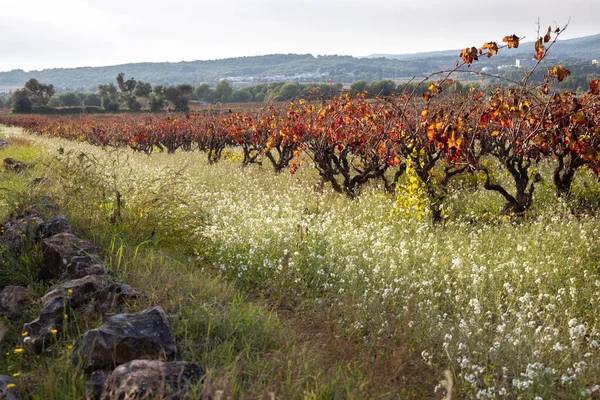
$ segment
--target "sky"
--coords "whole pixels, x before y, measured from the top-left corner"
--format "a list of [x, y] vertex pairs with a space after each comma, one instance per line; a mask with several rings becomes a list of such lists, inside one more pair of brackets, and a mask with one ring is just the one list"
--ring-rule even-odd
[[366, 56], [372, 54], [400, 54], [479, 46], [488, 41], [501, 41], [504, 36], [514, 33], [528, 41], [535, 40], [539, 20], [543, 32], [549, 25], [561, 27], [570, 22], [561, 38], [566, 39], [600, 33], [600, 0], [594, 0], [360, 0], [47, 0], [0, 0], [0, 72], [14, 69], [35, 70], [87, 66], [102, 66], [129, 63], [167, 61], [172, 62], [202, 60], [281, 53]]

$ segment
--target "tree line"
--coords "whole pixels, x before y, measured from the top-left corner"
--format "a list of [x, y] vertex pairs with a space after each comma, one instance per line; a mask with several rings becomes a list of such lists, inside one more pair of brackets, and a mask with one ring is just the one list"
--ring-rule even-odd
[[[205, 83], [195, 87], [189, 84], [181, 84], [172, 86], [154, 85], [132, 78], [126, 79], [124, 72], [116, 75], [116, 82], [99, 85], [96, 93], [68, 92], [57, 94], [53, 86], [40, 83], [37, 79], [31, 78], [22, 89], [17, 90], [3, 102], [0, 98], [0, 107], [12, 108], [14, 113], [56, 113], [57, 106], [76, 113], [84, 109], [90, 111], [115, 113], [126, 110], [135, 112], [145, 110], [152, 112], [170, 111], [181, 112], [189, 111], [191, 100], [203, 104], [226, 103], [240, 103], [285, 102], [301, 98], [309, 100], [329, 100], [347, 91], [341, 83], [305, 83], [275, 82], [267, 84], [259, 84], [236, 89], [225, 79], [213, 87]], [[362, 80], [354, 82], [348, 90], [354, 93], [363, 93], [369, 96], [389, 96], [396, 92], [413, 91], [417, 94], [423, 94], [428, 86], [415, 82], [401, 83], [397, 84], [391, 80], [369, 82]], [[467, 91], [473, 85], [456, 82], [452, 86], [459, 91]]]

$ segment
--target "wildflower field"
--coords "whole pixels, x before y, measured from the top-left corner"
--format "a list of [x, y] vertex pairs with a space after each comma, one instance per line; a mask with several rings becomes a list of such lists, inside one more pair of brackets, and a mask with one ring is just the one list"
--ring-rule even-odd
[[[241, 150], [225, 149], [220, 162], [210, 164], [193, 152], [141, 154], [122, 148], [102, 148], [79, 142], [26, 134], [19, 128], [0, 127], [3, 138], [28, 142], [39, 158], [35, 171], [52, 181], [44, 189], [64, 208], [78, 233], [104, 246], [109, 264], [117, 274], [159, 298], [168, 298], [179, 316], [176, 324], [187, 343], [184, 357], [204, 361], [215, 385], [236, 398], [259, 397], [269, 393], [279, 398], [521, 398], [525, 399], [592, 398], [600, 395], [600, 253], [598, 207], [600, 184], [586, 168], [576, 170], [571, 197], [559, 197], [552, 183], [552, 168], [543, 162], [535, 165], [539, 178], [531, 207], [520, 215], [501, 212], [506, 200], [496, 192], [483, 189], [487, 177], [482, 173], [460, 175], [450, 181], [440, 222], [431, 222], [428, 198], [409, 164], [393, 194], [384, 191], [380, 182], [370, 182], [353, 198], [336, 192], [329, 183], [319, 183], [319, 174], [309, 162], [301, 162], [294, 175], [255, 164], [240, 166]], [[239, 307], [235, 325], [224, 317], [207, 330], [216, 342], [199, 345], [192, 316], [198, 309], [214, 311], [211, 301], [221, 309]], [[217, 301], [219, 289], [203, 287], [211, 296], [197, 294], [192, 287], [205, 280], [217, 280], [227, 294], [226, 300]], [[7, 216], [18, 201], [2, 195], [1, 211]], [[34, 189], [24, 187], [19, 193], [24, 203], [35, 196]], [[131, 249], [129, 255], [145, 262], [126, 261], [122, 249]], [[494, 177], [500, 182], [510, 182], [509, 174]], [[223, 343], [231, 347], [225, 362]], [[485, 160], [491, 171], [495, 160]], [[241, 320], [262, 321], [245, 324]]]

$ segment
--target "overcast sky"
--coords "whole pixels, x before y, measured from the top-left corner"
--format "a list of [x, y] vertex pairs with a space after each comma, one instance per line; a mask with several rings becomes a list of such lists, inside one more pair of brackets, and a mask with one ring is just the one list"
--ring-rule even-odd
[[97, 66], [149, 61], [187, 61], [282, 53], [332, 54], [362, 56], [377, 53], [397, 54], [480, 46], [486, 41], [496, 40], [513, 33], [531, 40], [535, 37], [538, 17], [543, 27], [561, 25], [572, 19], [563, 39], [600, 33], [600, 0], [594, 0], [273, 0], [4, 0], [0, 0], [0, 72], [19, 68], [27, 70], [61, 67]]

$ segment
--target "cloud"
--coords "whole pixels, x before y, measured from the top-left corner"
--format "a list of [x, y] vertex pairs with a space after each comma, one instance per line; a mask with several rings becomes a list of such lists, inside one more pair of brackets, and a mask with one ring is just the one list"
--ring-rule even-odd
[[368, 2], [353, 0], [234, 0], [223, 1], [151, 0], [109, 0], [99, 1], [61, 0], [49, 1], [31, 0], [4, 4], [0, 20], [0, 71], [14, 68], [33, 69], [68, 66], [99, 65], [146, 61], [177, 61], [281, 53], [343, 54], [360, 55], [375, 53], [402, 53], [459, 48], [473, 45], [480, 46], [484, 41], [499, 40], [505, 35], [515, 33], [533, 40], [538, 16], [544, 29], [547, 24], [564, 24], [571, 14], [571, 25], [563, 38], [599, 33], [595, 16], [600, 15], [600, 2], [577, 0], [567, 2], [531, 0], [526, 2], [513, 0], [489, 0], [485, 2], [428, 0], [372, 0]]

